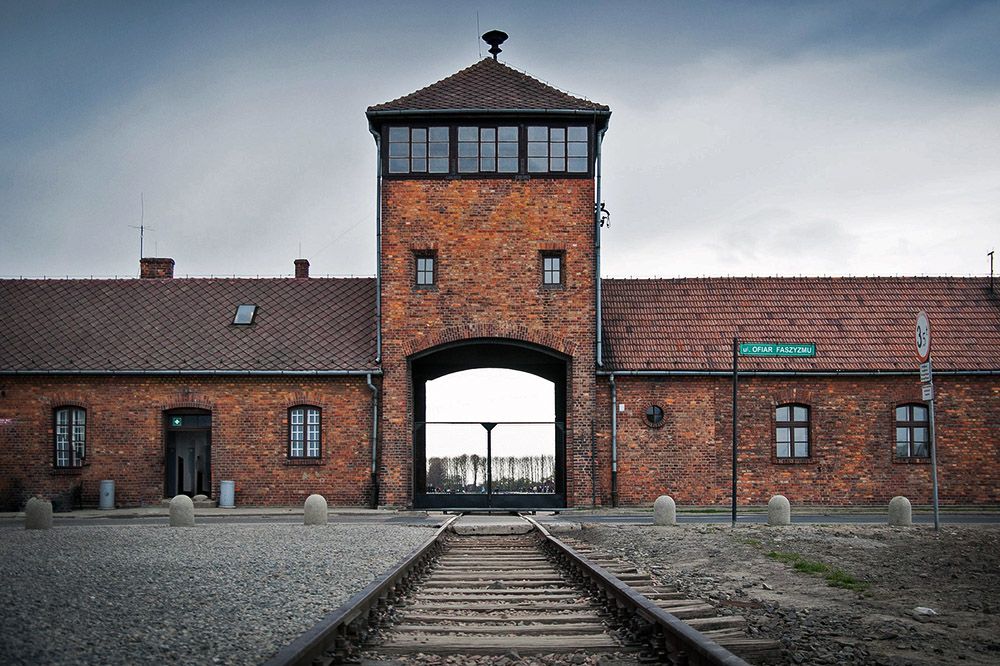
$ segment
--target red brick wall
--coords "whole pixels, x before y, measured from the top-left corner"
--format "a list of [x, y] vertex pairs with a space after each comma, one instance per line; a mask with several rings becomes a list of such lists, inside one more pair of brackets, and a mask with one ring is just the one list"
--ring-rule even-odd
[[[930, 461], [900, 462], [894, 456], [894, 406], [921, 400], [917, 377], [898, 378], [747, 378], [740, 381], [740, 442], [738, 496], [741, 505], [764, 505], [773, 494], [784, 494], [793, 504], [860, 505], [885, 503], [895, 495], [905, 495], [914, 503], [925, 504], [931, 501]], [[680, 504], [727, 505], [731, 496], [731, 380], [724, 378], [618, 378], [618, 400], [626, 405], [618, 421], [619, 499], [623, 506], [650, 505], [660, 494], [669, 494]], [[1000, 379], [985, 377], [956, 377], [939, 375], [935, 380], [940, 497], [942, 504], [983, 504], [1000, 502], [1000, 460], [996, 443], [1000, 430]], [[774, 406], [792, 401], [811, 406], [811, 456], [808, 462], [789, 464], [774, 459]], [[610, 502], [610, 441], [610, 388], [605, 377], [599, 384], [599, 427], [602, 431], [601, 496], [604, 503]], [[650, 404], [659, 404], [666, 412], [664, 426], [653, 429], [644, 424], [643, 413]]]
[[[183, 407], [203, 407], [212, 411], [212, 492], [217, 495], [220, 480], [235, 480], [237, 505], [299, 504], [311, 493], [322, 493], [332, 505], [366, 505], [370, 499], [371, 395], [364, 378], [297, 379], [277, 378], [159, 378], [3, 377], [4, 396], [0, 398], [0, 506], [20, 505], [30, 496], [58, 497], [80, 484], [84, 505], [97, 505], [100, 480], [115, 479], [117, 505], [130, 506], [160, 503], [164, 493], [164, 410]], [[53, 470], [53, 408], [71, 404], [87, 408], [87, 464], [77, 471]], [[321, 464], [291, 464], [287, 457], [288, 408], [296, 404], [313, 404], [322, 408]]]
[[[551, 179], [511, 180], [472, 179], [466, 180], [385, 180], [383, 187], [383, 362], [384, 378], [382, 503], [407, 506], [412, 500], [412, 395], [406, 359], [409, 355], [447, 341], [485, 337], [525, 340], [556, 349], [572, 357], [567, 400], [567, 491], [571, 505], [590, 501], [589, 453], [591, 448], [595, 378], [594, 371], [595, 309], [593, 213], [594, 185], [590, 179]], [[564, 288], [542, 289], [540, 251], [564, 251]], [[422, 291], [414, 286], [414, 251], [435, 251], [437, 259], [437, 287]]]

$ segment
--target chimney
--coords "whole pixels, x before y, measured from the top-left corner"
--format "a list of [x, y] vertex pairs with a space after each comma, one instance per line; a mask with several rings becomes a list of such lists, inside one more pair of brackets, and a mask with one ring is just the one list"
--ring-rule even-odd
[[145, 279], [168, 279], [173, 278], [173, 274], [175, 262], [172, 258], [150, 258], [141, 258], [140, 263], [140, 278]]
[[310, 264], [307, 259], [297, 259], [294, 261], [295, 269], [295, 278], [309, 278], [309, 268]]

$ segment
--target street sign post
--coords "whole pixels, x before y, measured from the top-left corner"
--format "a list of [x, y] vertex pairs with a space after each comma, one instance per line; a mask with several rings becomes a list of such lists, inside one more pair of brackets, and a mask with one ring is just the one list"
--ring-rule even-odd
[[935, 530], [939, 530], [939, 508], [938, 485], [936, 455], [936, 438], [933, 372], [931, 357], [931, 327], [928, 315], [924, 311], [920, 311], [916, 317], [915, 338], [915, 349], [917, 358], [920, 362], [919, 370], [922, 384], [922, 399], [928, 402], [929, 412], [930, 446], [933, 484], [932, 489], [932, 495]]
[[738, 425], [738, 389], [739, 367], [738, 360], [740, 356], [759, 357], [782, 357], [791, 358], [816, 356], [816, 343], [754, 342], [741, 342], [734, 336], [732, 349], [733, 361], [732, 414], [732, 502], [731, 510], [732, 524], [735, 528], [737, 520], [737, 481]]
[[931, 335], [929, 318], [924, 311], [920, 311], [917, 316], [915, 333], [916, 351], [918, 360], [922, 363], [926, 363], [930, 358]]
[[932, 365], [930, 361], [928, 361], [919, 365], [920, 377], [920, 381], [923, 383], [930, 383], [932, 380]]
[[814, 357], [816, 353], [816, 343], [786, 343], [764, 342], [739, 343], [739, 355], [744, 356], [771, 357]]

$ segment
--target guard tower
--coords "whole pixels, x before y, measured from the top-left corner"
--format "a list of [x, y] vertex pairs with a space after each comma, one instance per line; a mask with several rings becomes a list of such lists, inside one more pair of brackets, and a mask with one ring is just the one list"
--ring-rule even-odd
[[[380, 361], [383, 369], [380, 503], [431, 508], [540, 508], [591, 504], [597, 467], [594, 437], [599, 249], [597, 198], [601, 141], [610, 117], [609, 107], [567, 94], [499, 61], [498, 56], [506, 34], [495, 30], [485, 34], [492, 56], [411, 94], [368, 108], [367, 115], [379, 153], [379, 215]], [[515, 369], [542, 377], [555, 384], [551, 447], [539, 452], [540, 475], [503, 478], [497, 463], [499, 441], [516, 439], [512, 425], [484, 423], [474, 436], [474, 476], [445, 488], [434, 478], [432, 444], [433, 432], [426, 417], [426, 382], [453, 372], [482, 367]], [[514, 456], [503, 457], [512, 470]]]

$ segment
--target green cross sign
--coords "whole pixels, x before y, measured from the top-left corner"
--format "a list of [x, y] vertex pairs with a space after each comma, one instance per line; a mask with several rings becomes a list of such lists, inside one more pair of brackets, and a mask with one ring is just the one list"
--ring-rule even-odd
[[814, 357], [816, 353], [816, 343], [786, 343], [764, 342], [739, 343], [739, 355], [744, 356], [773, 357]]
[[179, 416], [171, 417], [171, 425], [174, 427], [181, 427], [183, 424], [183, 417]]

